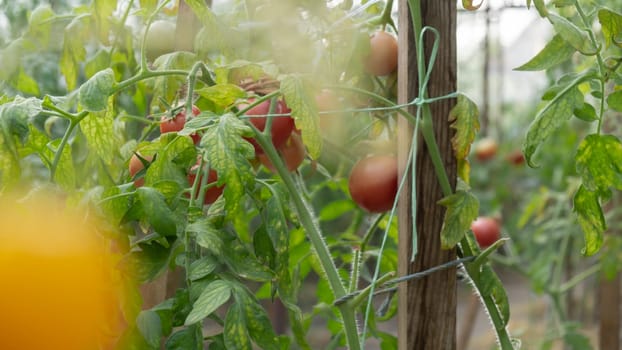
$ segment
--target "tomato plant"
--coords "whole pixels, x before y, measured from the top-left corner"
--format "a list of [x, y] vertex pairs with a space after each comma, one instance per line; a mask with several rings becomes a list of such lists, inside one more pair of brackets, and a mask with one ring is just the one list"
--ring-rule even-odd
[[349, 177], [348, 186], [352, 199], [361, 207], [371, 212], [384, 212], [390, 210], [393, 206], [397, 191], [398, 183], [397, 160], [394, 156], [380, 155], [375, 155], [359, 160], [352, 169]]
[[[423, 139], [430, 150], [439, 148], [430, 135], [433, 120], [426, 109], [414, 115], [396, 104], [397, 41], [385, 29], [392, 26], [392, 1], [334, 5], [324, 1], [293, 1], [287, 5], [275, 2], [248, 2], [242, 9], [234, 1], [213, 9], [201, 1], [180, 1], [178, 7], [167, 1], [97, 1], [75, 8], [37, 7], [0, 54], [4, 65], [0, 103], [0, 185], [3, 190], [48, 185], [64, 193], [67, 205], [84, 207], [90, 217], [96, 218], [102, 244], [122, 256], [115, 265], [128, 293], [118, 303], [123, 331], [112, 340], [116, 349], [253, 349], [344, 347], [359, 350], [369, 335], [378, 336], [381, 348], [395, 348], [396, 338], [377, 326], [395, 315], [398, 302], [392, 293], [387, 299], [388, 309], [375, 314], [372, 288], [389, 287], [401, 282], [387, 279], [397, 271], [397, 227], [389, 214], [366, 221], [367, 214], [386, 212], [393, 207], [398, 187], [397, 159], [389, 155], [368, 156], [355, 164], [348, 179], [343, 174], [360, 155], [372, 153], [377, 145], [395, 144], [398, 113], [414, 126], [421, 122]], [[467, 224], [477, 213], [477, 203], [468, 189], [453, 190], [441, 165], [437, 174], [446, 196], [448, 231], [441, 233], [447, 249], [459, 249], [465, 258], [475, 259], [481, 252], [471, 245]], [[485, 257], [465, 266], [478, 290], [494, 289], [495, 294], [480, 293], [491, 315], [496, 316], [495, 329], [507, 344], [507, 299]], [[451, 116], [459, 121], [455, 152], [460, 157], [467, 153], [477, 128], [474, 104], [461, 94]], [[286, 307], [290, 333], [275, 332], [265, 307], [277, 299]], [[145, 291], [158, 279], [173, 275], [173, 271], [181, 271], [180, 283], [150, 301]], [[319, 317], [331, 334], [330, 344], [315, 344], [307, 325]], [[317, 307], [310, 311], [301, 307], [301, 291], [316, 282]], [[194, 37], [192, 50], [175, 52], [173, 39], [189, 31]], [[43, 72], [28, 62], [46, 53], [55, 67]], [[155, 121], [149, 117], [182, 103], [167, 116]], [[310, 159], [313, 171], [297, 170], [306, 157]], [[257, 157], [273, 174], [257, 168]], [[371, 236], [384, 232], [382, 244]], [[338, 126], [328, 124], [321, 122], [339, 118]], [[431, 102], [423, 99], [417, 109]]]

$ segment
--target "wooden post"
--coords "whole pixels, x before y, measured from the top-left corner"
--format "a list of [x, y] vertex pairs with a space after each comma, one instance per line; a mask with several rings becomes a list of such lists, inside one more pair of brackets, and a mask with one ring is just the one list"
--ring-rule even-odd
[[[456, 268], [440, 271], [423, 279], [401, 284], [399, 288], [398, 343], [400, 350], [419, 350], [423, 349], [446, 350], [456, 349], [456, 312], [457, 286]], [[412, 228], [413, 224], [410, 209], [411, 183], [406, 186], [400, 198], [399, 212], [399, 274], [404, 275], [430, 268], [455, 259], [455, 250], [440, 250], [440, 233], [445, 209], [436, 203], [443, 195], [427, 149], [420, 139], [417, 157], [417, 210], [418, 254], [414, 263], [410, 263]], [[428, 96], [433, 97], [445, 95], [456, 91], [456, 1], [421, 0], [423, 26], [432, 26], [441, 32], [439, 52], [428, 87]], [[415, 43], [407, 0], [399, 0], [399, 34], [398, 99], [401, 104], [410, 101], [417, 96], [418, 82]], [[431, 104], [436, 136], [449, 178], [455, 187], [456, 163], [451, 147], [450, 140], [453, 134], [448, 122], [448, 115], [455, 102], [454, 98]], [[403, 118], [399, 121], [398, 154], [400, 164], [400, 174], [404, 172], [413, 130]], [[426, 58], [430, 54], [432, 46], [431, 34], [424, 39]], [[416, 108], [411, 107], [410, 111], [414, 113]]]
[[620, 282], [621, 284], [620, 274], [618, 273], [613, 280], [609, 280], [604, 277], [600, 277], [599, 281], [598, 296], [598, 305], [600, 317], [599, 338], [599, 349], [620, 350], [620, 303], [621, 299], [620, 294]]

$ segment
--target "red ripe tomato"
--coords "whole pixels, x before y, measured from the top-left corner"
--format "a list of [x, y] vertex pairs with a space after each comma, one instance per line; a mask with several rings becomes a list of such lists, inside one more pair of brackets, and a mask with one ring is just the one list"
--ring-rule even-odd
[[[205, 193], [204, 204], [208, 205], [214, 203], [222, 194], [224, 189], [224, 185], [219, 187], [215, 186], [210, 187]], [[199, 164], [195, 164], [195, 165], [191, 167], [188, 176], [189, 185], [192, 186], [194, 183], [197, 175], [196, 175], [199, 170]], [[207, 184], [214, 184], [218, 179], [217, 173], [214, 169], [210, 169], [208, 176]], [[201, 181], [201, 179], [198, 180]]]
[[[294, 120], [289, 116], [276, 116], [272, 118], [271, 135], [273, 145], [277, 148], [281, 147], [288, 139], [294, 128]], [[266, 115], [269, 115], [270, 101], [267, 100], [252, 108], [244, 114], [250, 116], [249, 120], [255, 127], [261, 131], [265, 130], [267, 119]], [[279, 100], [275, 109], [275, 114], [289, 114], [291, 111], [283, 101]], [[256, 154], [261, 154], [263, 151], [257, 142], [251, 138], [244, 138], [254, 146]], [[255, 99], [249, 99], [248, 102], [252, 104]], [[239, 108], [244, 108], [248, 105], [239, 105]]]
[[[143, 169], [144, 169], [144, 165], [140, 158], [135, 154], [130, 158], [129, 165], [129, 172], [131, 177], [134, 178], [135, 175]], [[134, 180], [134, 186], [138, 188], [144, 185], [144, 178], [142, 177]], [[153, 156], [149, 156], [143, 157], [141, 154], [140, 156], [144, 159], [149, 162], [153, 161]]]
[[484, 138], [475, 144], [475, 155], [478, 161], [486, 161], [494, 158], [496, 154], [498, 149], [498, 145], [497, 141], [491, 138]]
[[357, 162], [352, 169], [349, 179], [349, 189], [351, 197], [359, 206], [368, 211], [378, 213], [387, 211], [392, 208], [397, 193], [398, 183], [398, 174], [397, 161], [396, 157], [387, 155], [377, 155], [365, 158]]
[[485, 248], [491, 245], [495, 242], [500, 238], [500, 226], [498, 222], [494, 219], [489, 217], [478, 217], [471, 225], [471, 229], [473, 232], [480, 247]]
[[[286, 143], [278, 149], [281, 156], [284, 161], [287, 168], [290, 172], [294, 171], [301, 165], [304, 160], [306, 152], [303, 142], [299, 134], [294, 132], [290, 136]], [[265, 154], [259, 154], [258, 158], [264, 166], [273, 172], [277, 171], [269, 159]]]
[[369, 73], [376, 76], [384, 76], [389, 74], [396, 70], [398, 62], [398, 44], [395, 37], [383, 31], [379, 31], [370, 38], [370, 51], [365, 63], [365, 70]]
[[524, 155], [521, 150], [514, 150], [506, 156], [506, 159], [512, 164], [516, 166], [519, 166], [524, 164], [525, 160]]
[[[162, 116], [160, 126], [160, 130], [162, 134], [169, 132], [177, 132], [183, 129], [186, 122], [186, 109], [182, 108], [174, 117], [170, 118], [166, 116]], [[199, 108], [193, 105], [192, 108], [192, 114], [195, 116], [199, 115], [201, 112]], [[196, 134], [192, 134], [191, 137], [196, 145], [200, 140], [200, 135]]]

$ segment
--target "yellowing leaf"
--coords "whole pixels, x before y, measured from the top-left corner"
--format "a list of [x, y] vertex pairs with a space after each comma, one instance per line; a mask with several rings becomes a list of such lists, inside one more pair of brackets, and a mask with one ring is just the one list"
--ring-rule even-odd
[[622, 144], [619, 139], [612, 135], [607, 135], [593, 134], [587, 136], [581, 143], [577, 151], [576, 162], [577, 172], [582, 176], [583, 184], [587, 190], [601, 193], [607, 191], [611, 186], [622, 191]]
[[79, 100], [81, 107], [90, 112], [98, 112], [106, 109], [108, 98], [112, 92], [113, 88], [116, 83], [114, 73], [110, 67], [97, 73], [79, 88]]
[[574, 197], [574, 210], [577, 215], [579, 223], [584, 233], [585, 244], [582, 253], [587, 256], [595, 254], [601, 248], [603, 241], [603, 234], [606, 229], [606, 222], [599, 201], [598, 195], [594, 192], [590, 191], [582, 185], [576, 193]]
[[605, 39], [606, 45], [608, 47], [613, 43], [619, 46], [622, 46], [622, 14], [617, 13], [612, 11], [608, 9], [602, 9], [598, 11], [598, 18], [602, 28], [603, 35]]
[[319, 127], [319, 116], [315, 102], [312, 97], [307, 94], [304, 82], [299, 76], [287, 75], [281, 82], [281, 90], [288, 106], [292, 110], [291, 114], [295, 121], [296, 127], [302, 131], [302, 136], [304, 143], [308, 150], [309, 154], [313, 159], [317, 159], [320, 155], [322, 147], [322, 140]]
[[529, 127], [523, 146], [523, 151], [526, 160], [530, 167], [536, 166], [532, 158], [538, 147], [556, 130], [573, 116], [573, 112], [576, 107], [577, 101], [583, 101], [583, 96], [575, 86], [579, 83], [576, 81], [569, 85], [566, 89], [561, 92], [542, 109], [538, 113]]
[[227, 349], [246, 350], [251, 350], [252, 348], [245, 320], [244, 314], [239, 304], [235, 303], [229, 309], [225, 319], [224, 332], [224, 341]]
[[110, 97], [108, 100], [108, 107], [105, 111], [99, 112], [91, 113], [81, 121], [80, 128], [84, 134], [89, 145], [103, 161], [109, 164], [113, 161], [113, 156], [118, 150], [119, 140], [114, 130], [114, 97]]
[[252, 145], [241, 138], [249, 135], [250, 129], [244, 122], [232, 114], [225, 114], [219, 118], [218, 122], [211, 125], [207, 128], [201, 142], [201, 146], [205, 147], [207, 155], [207, 160], [211, 168], [216, 170], [218, 177], [218, 186], [226, 184], [224, 191], [225, 201], [226, 199], [225, 207], [227, 211], [227, 215], [234, 215], [238, 210], [242, 210], [240, 200], [245, 192], [245, 188], [254, 182], [254, 177], [249, 160], [254, 157], [254, 151]]
[[462, 4], [465, 10], [470, 11], [474, 11], [480, 8], [484, 1], [485, 0], [480, 0], [479, 4], [475, 5], [472, 3], [475, 1], [471, 0], [462, 0]]

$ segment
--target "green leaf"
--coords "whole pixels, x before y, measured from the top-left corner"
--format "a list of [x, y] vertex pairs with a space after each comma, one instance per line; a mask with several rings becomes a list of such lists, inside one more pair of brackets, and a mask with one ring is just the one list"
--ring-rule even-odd
[[186, 228], [186, 232], [193, 233], [196, 237], [197, 244], [202, 247], [207, 249], [214, 254], [218, 256], [223, 253], [223, 242], [221, 237], [222, 233], [216, 228], [212, 224], [209, 219], [202, 219], [198, 221], [190, 224]]
[[79, 88], [79, 102], [82, 108], [91, 112], [95, 112], [105, 110], [108, 105], [108, 99], [116, 83], [114, 73], [110, 67], [97, 73]]
[[613, 43], [617, 45], [622, 47], [622, 14], [612, 11], [608, 9], [600, 9], [598, 12], [598, 17], [606, 43], [606, 47], [608, 47]]
[[106, 199], [112, 197], [113, 197], [121, 193], [121, 191], [118, 186], [114, 186], [104, 189], [105, 190], [102, 192], [100, 200], [106, 200], [100, 203], [101, 208], [106, 214], [109, 221], [112, 225], [118, 225], [121, 221], [126, 212], [129, 210], [130, 204], [128, 196], [120, 196], [112, 199]]
[[64, 76], [69, 91], [76, 89], [78, 76], [80, 68], [80, 63], [86, 59], [86, 44], [90, 31], [91, 17], [85, 14], [74, 18], [65, 29], [63, 44], [63, 49], [60, 60], [60, 69]]
[[280, 350], [278, 339], [272, 327], [270, 320], [267, 315], [265, 310], [252, 298], [246, 294], [242, 295], [236, 294], [236, 299], [244, 313], [248, 333], [253, 341], [262, 349], [267, 350]]
[[221, 306], [228, 301], [231, 295], [231, 286], [228, 282], [221, 280], [216, 280], [207, 285], [199, 297], [193, 305], [192, 310], [185, 321], [185, 325], [190, 325], [201, 321], [215, 311]]
[[[153, 79], [154, 93], [152, 104], [153, 107], [159, 103], [159, 97], [163, 98], [167, 101], [173, 101], [177, 96], [178, 91], [186, 81], [186, 76], [182, 75], [168, 75], [164, 76], [160, 76]], [[179, 52], [175, 52], [159, 56], [153, 63], [157, 71], [176, 70], [189, 70], [197, 60], [196, 54], [188, 52], [183, 51]]]
[[621, 112], [622, 112], [622, 90], [618, 90], [613, 92], [607, 96], [607, 103], [609, 107], [610, 108], [616, 111]]
[[587, 136], [580, 144], [577, 151], [576, 160], [576, 166], [578, 174], [581, 175], [584, 185], [588, 190], [602, 193], [606, 191], [611, 187], [622, 190], [622, 144], [619, 139], [612, 135], [607, 135], [593, 134]]
[[533, 0], [534, 5], [539, 14], [542, 18], [547, 17], [549, 13], [545, 3], [544, 4], [544, 0]]
[[[63, 189], [68, 190], [74, 190], [76, 185], [76, 173], [75, 168], [73, 163], [72, 148], [70, 144], [67, 144], [63, 149], [61, 154], [56, 168], [56, 172], [53, 180], [60, 185]], [[57, 139], [50, 142], [51, 148], [55, 150], [55, 154], [58, 150], [61, 140]]]
[[212, 273], [218, 265], [218, 262], [214, 259], [208, 256], [204, 256], [204, 257], [200, 259], [195, 261], [191, 264], [189, 273], [188, 278], [192, 281], [194, 281], [205, 277]]
[[577, 191], [573, 199], [574, 205], [574, 210], [577, 215], [578, 220], [584, 234], [585, 246], [582, 251], [583, 255], [590, 256], [598, 252], [603, 242], [603, 236], [604, 232], [607, 228], [601, 205], [597, 193], [589, 191], [583, 184]]
[[343, 215], [351, 212], [356, 209], [356, 206], [352, 200], [336, 200], [326, 204], [320, 211], [318, 219], [321, 221], [331, 221], [337, 219]]
[[589, 39], [587, 32], [581, 29], [564, 17], [559, 16], [554, 13], [548, 13], [547, 16], [553, 25], [557, 33], [569, 44], [577, 50], [585, 55], [592, 55], [596, 54], [597, 50]]
[[160, 343], [160, 339], [162, 335], [162, 327], [160, 319], [157, 313], [153, 311], [148, 310], [141, 311], [136, 320], [136, 324], [138, 329], [146, 341], [151, 347], [155, 348], [159, 348]]
[[[159, 140], [157, 156], [145, 173], [145, 185], [155, 187], [159, 184], [166, 185], [167, 182], [174, 182], [178, 184], [180, 189], [188, 187], [187, 171], [192, 165], [196, 163], [196, 149], [192, 141], [189, 137], [179, 137], [173, 133], [166, 133], [161, 135]], [[150, 154], [144, 152], [140, 154]]]
[[203, 340], [202, 329], [200, 324], [193, 324], [174, 333], [167, 341], [165, 345], [165, 350], [198, 350], [203, 349]]
[[110, 33], [112, 25], [112, 17], [117, 5], [114, 1], [104, 0], [94, 0], [92, 4], [93, 6], [93, 10], [95, 26], [99, 37], [99, 40], [106, 45], [110, 44]]
[[19, 91], [25, 94], [30, 95], [39, 95], [40, 93], [39, 87], [36, 80], [35, 80], [27, 74], [23, 68], [20, 68], [18, 74], [14, 76], [15, 78], [11, 80], [12, 85]]
[[119, 149], [117, 141], [118, 141], [117, 135], [114, 130], [114, 97], [109, 97], [108, 107], [105, 111], [89, 113], [80, 123], [80, 128], [85, 136], [90, 148], [94, 150], [97, 155], [107, 164], [111, 164], [115, 154]]
[[232, 114], [226, 114], [221, 116], [219, 122], [207, 128], [201, 142], [201, 146], [207, 150], [207, 159], [211, 168], [215, 169], [218, 175], [218, 186], [226, 185], [224, 190], [225, 206], [228, 216], [231, 217], [239, 210], [241, 210], [241, 199], [245, 192], [245, 187], [249, 187], [253, 183], [255, 178], [249, 160], [254, 157], [254, 150], [251, 144], [243, 140], [241, 136], [246, 136], [250, 135], [250, 128], [242, 121]]
[[249, 334], [247, 328], [243, 310], [242, 310], [240, 305], [236, 303], [231, 306], [228, 311], [225, 319], [224, 332], [224, 342], [227, 349], [236, 350], [251, 350], [252, 348]]
[[519, 71], [533, 71], [546, 70], [558, 65], [568, 60], [576, 50], [565, 40], [559, 35], [555, 35], [538, 54], [526, 63], [513, 69]]
[[166, 203], [164, 195], [150, 187], [141, 187], [136, 190], [137, 197], [141, 204], [147, 220], [156, 232], [164, 236], [176, 235], [176, 218], [173, 212]]
[[529, 127], [523, 146], [523, 152], [529, 166], [536, 167], [532, 158], [538, 147], [565, 122], [569, 120], [572, 116], [578, 100], [583, 101], [583, 97], [576, 86], [581, 78], [578, 78], [561, 92], [542, 109], [538, 113]]
[[457, 191], [457, 192], [440, 200], [438, 203], [446, 207], [444, 222], [441, 232], [441, 245], [442, 249], [448, 249], [452, 248], [463, 238], [465, 233], [469, 230], [472, 222], [477, 218], [479, 210], [479, 201], [472, 193], [465, 191]]
[[105, 70], [107, 67], [111, 66], [110, 53], [109, 51], [104, 49], [100, 49], [95, 55], [88, 59], [84, 66], [84, 73], [87, 78], [92, 78], [96, 74], [101, 71]]
[[595, 108], [590, 104], [586, 102], [583, 106], [579, 108], [575, 108], [574, 113], [574, 115], [578, 118], [587, 122], [591, 122], [599, 119], [598, 118]]
[[235, 31], [227, 31], [227, 27], [223, 24], [207, 5], [203, 0], [187, 0], [186, 3], [197, 16], [203, 25], [204, 26], [197, 35], [197, 39], [195, 42], [196, 47], [200, 52], [205, 53], [210, 51], [213, 49], [225, 52], [230, 48], [232, 39], [235, 35]]
[[291, 114], [296, 123], [296, 128], [302, 130], [302, 138], [311, 158], [315, 159], [319, 158], [322, 147], [322, 140], [319, 127], [319, 116], [316, 105], [314, 100], [307, 91], [311, 91], [306, 86], [304, 81], [300, 77], [293, 75], [287, 75], [281, 81], [281, 90], [288, 107], [292, 110]]
[[134, 276], [138, 282], [144, 282], [151, 281], [167, 268], [171, 250], [172, 249], [164, 247], [157, 243], [151, 242], [152, 243], [139, 244], [140, 250], [134, 251], [124, 257], [121, 263], [122, 270]]
[[258, 259], [247, 249], [247, 247], [237, 240], [234, 240], [227, 243], [224, 249], [227, 253], [223, 257], [230, 269], [242, 278], [260, 282], [265, 282], [270, 281], [274, 278], [273, 274], [268, 267], [260, 263]]
[[34, 49], [48, 48], [50, 36], [52, 29], [52, 23], [51, 19], [56, 15], [49, 5], [45, 5], [40, 5], [32, 11], [30, 15], [28, 28], [24, 36], [25, 37], [33, 41]]
[[196, 93], [202, 97], [214, 103], [218, 107], [222, 109], [231, 105], [238, 99], [246, 96], [246, 92], [238, 86], [233, 84], [220, 84], [211, 86], [195, 90]]
[[15, 154], [10, 151], [9, 147], [7, 147], [7, 140], [4, 135], [0, 132], [0, 189], [4, 189], [18, 182], [20, 178], [21, 170], [18, 159]]
[[479, 283], [481, 296], [490, 296], [493, 298], [495, 305], [499, 311], [501, 318], [502, 316], [503, 325], [506, 326], [510, 318], [510, 312], [509, 301], [504, 286], [489, 264], [486, 264], [482, 266]]

